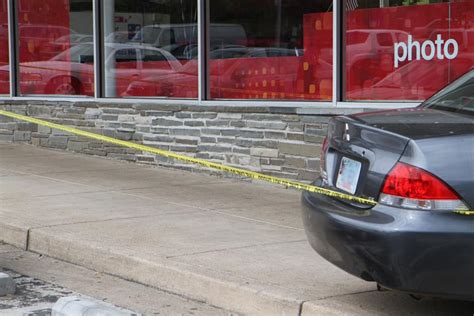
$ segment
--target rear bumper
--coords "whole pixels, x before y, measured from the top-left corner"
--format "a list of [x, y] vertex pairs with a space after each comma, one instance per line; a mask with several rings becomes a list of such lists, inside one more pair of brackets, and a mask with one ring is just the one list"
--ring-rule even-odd
[[387, 288], [413, 293], [470, 300], [474, 300], [474, 216], [463, 216], [450, 213], [439, 213], [419, 211], [410, 211], [379, 205], [364, 212], [328, 197], [304, 191], [302, 198], [304, 225], [310, 244], [320, 255], [349, 273], [369, 281], [374, 281]]

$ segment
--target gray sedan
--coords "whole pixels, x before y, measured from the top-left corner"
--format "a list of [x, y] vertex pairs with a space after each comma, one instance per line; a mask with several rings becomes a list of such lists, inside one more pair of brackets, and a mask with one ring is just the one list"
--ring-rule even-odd
[[333, 118], [328, 127], [328, 135], [323, 145], [321, 160], [321, 177], [314, 184], [345, 193], [375, 199], [379, 203], [374, 207], [308, 192], [303, 192], [303, 217], [309, 242], [318, 253], [334, 264], [348, 272], [365, 280], [376, 282], [383, 288], [404, 291], [411, 294], [474, 300], [474, 69], [416, 108], [383, 111]]

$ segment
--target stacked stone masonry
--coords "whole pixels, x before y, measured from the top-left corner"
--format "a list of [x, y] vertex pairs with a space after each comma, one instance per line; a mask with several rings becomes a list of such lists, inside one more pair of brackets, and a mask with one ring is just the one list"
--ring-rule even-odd
[[[85, 102], [2, 101], [0, 105], [1, 109], [48, 120], [52, 122], [71, 126], [123, 140], [132, 141], [150, 146], [216, 162], [260, 172], [279, 177], [307, 181], [314, 180], [318, 175], [321, 144], [327, 129], [327, 123], [332, 114], [325, 113], [308, 115], [298, 114], [296, 108], [266, 107], [171, 105], [122, 103], [116, 104]], [[193, 171], [214, 173], [213, 171], [135, 150], [108, 144], [29, 123], [19, 122], [0, 116], [0, 140], [6, 141], [27, 142], [37, 146], [53, 148], [141, 163], [165, 166]]]

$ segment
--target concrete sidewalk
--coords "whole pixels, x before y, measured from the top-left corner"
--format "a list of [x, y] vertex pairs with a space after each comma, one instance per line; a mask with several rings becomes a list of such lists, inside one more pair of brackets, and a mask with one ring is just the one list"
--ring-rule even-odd
[[472, 315], [474, 307], [471, 303], [446, 301], [416, 302], [404, 294], [376, 292], [375, 285], [357, 279], [332, 266], [320, 257], [309, 247], [300, 221], [299, 192], [273, 187], [167, 169], [155, 168], [62, 152], [41, 149], [27, 145], [0, 143], [0, 239], [15, 246], [182, 295], [230, 310], [246, 314], [274, 315], [279, 314], [291, 315], [392, 314], [442, 315], [454, 313]]

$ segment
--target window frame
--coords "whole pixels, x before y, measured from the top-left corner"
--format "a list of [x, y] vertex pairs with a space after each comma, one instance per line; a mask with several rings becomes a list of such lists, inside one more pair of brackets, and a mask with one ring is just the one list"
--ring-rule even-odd
[[9, 61], [9, 73], [10, 77], [9, 88], [9, 97], [12, 98], [18, 96], [19, 90], [18, 81], [16, 80], [19, 76], [18, 75], [18, 53], [19, 45], [16, 40], [18, 32], [16, 3], [15, 0], [8, 0], [7, 4], [8, 16], [8, 39]]
[[95, 57], [94, 70], [94, 97], [76, 96], [56, 96], [52, 95], [24, 96], [19, 96], [19, 70], [18, 55], [19, 49], [17, 40], [18, 34], [17, 18], [18, 8], [15, 0], [8, 0], [9, 57], [10, 65], [10, 95], [0, 95], [0, 100], [33, 100], [70, 101], [74, 102], [78, 101], [104, 103], [138, 103], [175, 104], [209, 106], [238, 106], [242, 107], [263, 106], [297, 108], [296, 112], [307, 114], [318, 113], [322, 110], [335, 109], [370, 109], [401, 108], [418, 106], [422, 102], [402, 101], [360, 101], [344, 101], [343, 97], [345, 77], [344, 64], [344, 36], [345, 32], [344, 13], [344, 6], [347, 0], [333, 0], [333, 93], [331, 101], [295, 100], [248, 100], [244, 99], [222, 100], [210, 100], [209, 69], [209, 51], [210, 47], [209, 38], [210, 16], [209, 12], [210, 0], [197, 0], [198, 14], [197, 22], [198, 26], [198, 99], [187, 99], [169, 98], [156, 96], [150, 97], [106, 98], [104, 89], [105, 85], [105, 58], [104, 53], [105, 45], [103, 24], [104, 0], [92, 0], [93, 12], [93, 41]]

